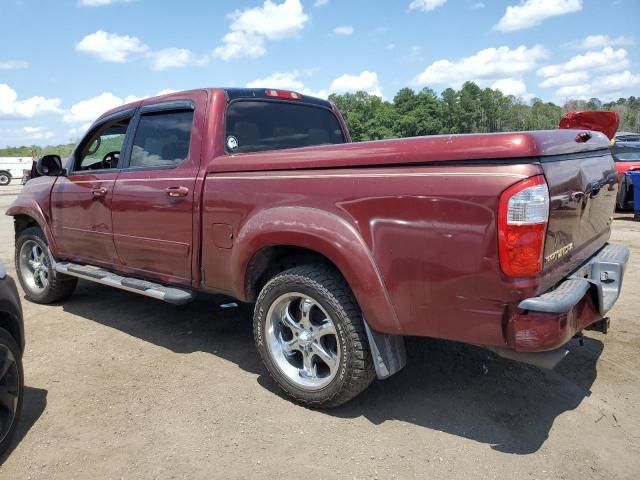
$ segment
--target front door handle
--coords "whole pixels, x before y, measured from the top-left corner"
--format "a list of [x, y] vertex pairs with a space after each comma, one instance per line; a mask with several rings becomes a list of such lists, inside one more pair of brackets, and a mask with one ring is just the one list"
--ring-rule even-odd
[[95, 188], [91, 190], [93, 197], [102, 197], [106, 195], [108, 191], [107, 188], [103, 187], [98, 187], [100, 188]]
[[189, 188], [183, 186], [180, 186], [176, 187], [169, 187], [165, 189], [165, 191], [169, 197], [183, 197], [187, 196], [189, 192]]

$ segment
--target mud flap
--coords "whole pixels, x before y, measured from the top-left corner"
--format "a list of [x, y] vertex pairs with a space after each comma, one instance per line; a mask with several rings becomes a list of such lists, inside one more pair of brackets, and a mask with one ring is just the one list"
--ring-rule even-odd
[[378, 333], [371, 329], [365, 319], [364, 323], [375, 368], [378, 379], [385, 379], [401, 370], [406, 364], [406, 350], [403, 336]]

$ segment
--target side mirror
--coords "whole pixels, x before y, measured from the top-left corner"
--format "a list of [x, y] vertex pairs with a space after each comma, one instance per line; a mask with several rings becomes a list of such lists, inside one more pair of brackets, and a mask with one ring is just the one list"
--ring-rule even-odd
[[38, 160], [36, 165], [36, 169], [39, 175], [44, 176], [61, 176], [66, 174], [66, 172], [62, 165], [62, 161], [60, 156], [53, 154], [43, 156], [43, 157]]

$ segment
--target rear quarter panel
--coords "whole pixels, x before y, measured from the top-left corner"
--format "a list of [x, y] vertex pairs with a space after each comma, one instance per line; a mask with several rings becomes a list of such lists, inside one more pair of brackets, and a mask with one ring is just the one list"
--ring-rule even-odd
[[[380, 332], [439, 337], [492, 345], [504, 345], [504, 320], [506, 306], [531, 291], [535, 282], [526, 280], [512, 281], [500, 274], [495, 216], [500, 193], [515, 182], [541, 172], [539, 164], [503, 164], [497, 165], [454, 165], [331, 169], [292, 171], [210, 173], [206, 178], [203, 197], [203, 266], [206, 288], [230, 293], [242, 299], [245, 293], [244, 277], [233, 272], [245, 272], [248, 255], [238, 255], [251, 241], [251, 237], [279, 227], [304, 232], [315, 231], [315, 238], [303, 246], [316, 249], [334, 261], [350, 284], [369, 323]], [[234, 241], [223, 249], [213, 242], [215, 225], [229, 225]], [[325, 222], [315, 211], [340, 220], [335, 225], [346, 225], [351, 233], [339, 231], [341, 227], [318, 229]], [[260, 222], [266, 212], [291, 209], [280, 221]], [[273, 244], [296, 244], [296, 235], [271, 236]], [[379, 287], [375, 286], [375, 274], [380, 280]]]

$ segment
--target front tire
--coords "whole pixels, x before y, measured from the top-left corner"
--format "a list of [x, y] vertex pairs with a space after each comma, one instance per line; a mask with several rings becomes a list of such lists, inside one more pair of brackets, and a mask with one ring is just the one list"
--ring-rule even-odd
[[0, 328], [0, 457], [6, 452], [10, 445], [13, 437], [15, 433], [22, 408], [22, 403], [24, 391], [24, 380], [21, 353], [15, 340], [8, 331]]
[[32, 302], [42, 304], [50, 304], [65, 299], [73, 293], [77, 284], [77, 278], [55, 272], [54, 266], [55, 262], [50, 252], [46, 238], [42, 231], [39, 227], [29, 227], [20, 233], [16, 240], [15, 263], [19, 281], [25, 293], [25, 297]]
[[361, 312], [349, 287], [340, 274], [333, 269], [322, 265], [306, 265], [286, 270], [275, 277], [264, 286], [256, 303], [254, 315], [254, 336], [257, 349], [265, 366], [276, 383], [295, 401], [307, 406], [322, 408], [334, 408], [349, 401], [368, 387], [375, 377], [375, 373]]

